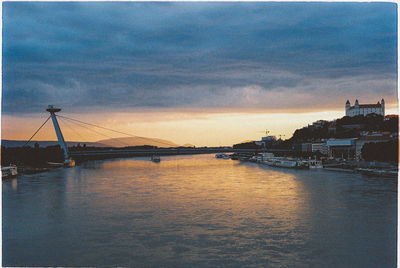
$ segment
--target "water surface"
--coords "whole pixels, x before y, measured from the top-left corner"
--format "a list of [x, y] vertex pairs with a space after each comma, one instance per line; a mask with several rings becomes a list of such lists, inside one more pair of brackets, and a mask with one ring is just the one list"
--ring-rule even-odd
[[20, 176], [18, 179], [3, 181], [3, 266], [132, 266], [203, 267], [207, 266], [242, 267], [396, 267], [397, 187], [397, 180], [366, 177], [356, 174], [346, 174], [323, 171], [282, 169], [229, 160], [216, 159], [212, 155], [162, 157], [161, 163], [154, 163], [145, 158], [120, 159], [88, 162], [71, 169], [56, 169], [41, 174]]

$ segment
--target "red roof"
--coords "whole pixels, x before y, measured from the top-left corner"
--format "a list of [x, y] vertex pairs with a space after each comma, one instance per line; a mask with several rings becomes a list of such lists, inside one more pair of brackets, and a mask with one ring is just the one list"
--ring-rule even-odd
[[379, 104], [363, 104], [358, 106], [361, 108], [381, 108], [381, 105]]
[[[359, 108], [381, 108], [381, 105], [379, 104], [363, 104], [359, 105]], [[354, 109], [355, 107], [353, 106], [349, 109]]]

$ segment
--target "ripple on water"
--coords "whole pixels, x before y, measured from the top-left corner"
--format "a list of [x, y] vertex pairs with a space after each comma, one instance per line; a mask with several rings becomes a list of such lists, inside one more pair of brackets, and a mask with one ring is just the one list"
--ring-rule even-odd
[[165, 157], [156, 164], [144, 158], [95, 161], [85, 163], [72, 169], [57, 169], [47, 173], [19, 177], [17, 180], [3, 181], [3, 263], [8, 266], [200, 266], [322, 267], [368, 267], [375, 266], [392, 267], [396, 264], [397, 181], [374, 178], [366, 178], [359, 175], [272, 168], [251, 163], [215, 159], [213, 155]]

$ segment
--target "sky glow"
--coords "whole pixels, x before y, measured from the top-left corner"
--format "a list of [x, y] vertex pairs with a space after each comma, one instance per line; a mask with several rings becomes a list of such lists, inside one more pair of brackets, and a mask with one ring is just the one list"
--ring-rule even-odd
[[[375, 103], [384, 97], [388, 108], [387, 114], [397, 112], [397, 6], [393, 3], [324, 3], [234, 2], [230, 3], [204, 2], [165, 2], [161, 3], [143, 2], [3, 2], [3, 44], [2, 139], [27, 139], [47, 116], [44, 111], [49, 103], [62, 107], [64, 112], [72, 117], [142, 136], [167, 139], [179, 144], [191, 143], [198, 146], [228, 145], [245, 140], [259, 139], [267, 127], [275, 135], [283, 134], [288, 139], [295, 129], [321, 119], [332, 119], [344, 116], [344, 104], [348, 98], [352, 104], [357, 97], [361, 103]], [[67, 140], [83, 140], [77, 135], [63, 127]], [[42, 132], [39, 140], [56, 139], [51, 130]], [[105, 138], [84, 134], [88, 142]]]

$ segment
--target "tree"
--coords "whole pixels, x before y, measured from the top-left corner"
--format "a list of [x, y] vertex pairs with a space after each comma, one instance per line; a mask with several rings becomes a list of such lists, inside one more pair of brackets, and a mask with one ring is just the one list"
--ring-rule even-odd
[[368, 161], [374, 161], [393, 162], [397, 163], [398, 161], [398, 142], [397, 140], [393, 140], [388, 142], [374, 143], [367, 143], [363, 146], [361, 151], [362, 155], [362, 158]]

